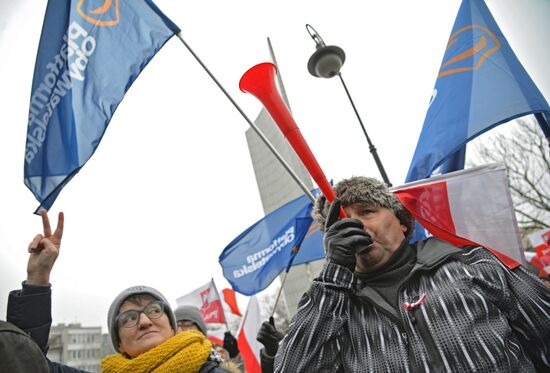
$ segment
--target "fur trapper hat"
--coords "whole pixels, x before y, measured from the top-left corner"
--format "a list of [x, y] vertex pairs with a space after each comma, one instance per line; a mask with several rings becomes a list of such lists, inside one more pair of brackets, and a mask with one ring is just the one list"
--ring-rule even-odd
[[[404, 207], [394, 194], [390, 192], [385, 184], [374, 178], [358, 176], [355, 176], [348, 179], [345, 179], [337, 183], [334, 188], [337, 197], [341, 202], [342, 208], [345, 208], [356, 203], [366, 203], [378, 208], [387, 208], [392, 211], [399, 220], [401, 224], [407, 227], [406, 237], [411, 237], [414, 224], [414, 220], [412, 216]], [[330, 204], [324, 195], [320, 194], [316, 200], [311, 214], [313, 218], [319, 225], [321, 230], [324, 231], [326, 218]]]

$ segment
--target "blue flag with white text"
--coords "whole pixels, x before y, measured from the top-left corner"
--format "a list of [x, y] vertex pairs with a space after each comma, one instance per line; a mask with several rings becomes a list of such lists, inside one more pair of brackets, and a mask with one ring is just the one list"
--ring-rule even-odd
[[36, 62], [30, 104], [25, 152], [24, 182], [41, 204], [38, 210], [42, 207], [49, 209], [62, 189], [89, 159], [97, 148], [114, 112], [129, 88], [146, 65], [160, 49], [179, 29], [149, 0], [49, 0], [47, 7]]
[[[301, 196], [272, 212], [243, 232], [224, 249], [219, 258], [225, 277], [231, 285], [233, 289], [245, 295], [252, 295], [266, 288], [279, 274], [290, 266], [304, 263], [323, 258], [322, 234], [312, 222], [310, 214], [312, 205], [306, 196]], [[295, 247], [300, 248], [296, 253]]]
[[489, 11], [483, 0], [463, 0], [448, 42], [424, 123], [412, 161], [406, 178], [406, 182], [427, 178], [434, 174], [449, 172], [464, 168], [465, 146], [467, 142], [496, 126], [516, 118], [530, 114], [539, 113], [539, 123], [545, 134], [550, 135], [550, 107], [515, 55]]

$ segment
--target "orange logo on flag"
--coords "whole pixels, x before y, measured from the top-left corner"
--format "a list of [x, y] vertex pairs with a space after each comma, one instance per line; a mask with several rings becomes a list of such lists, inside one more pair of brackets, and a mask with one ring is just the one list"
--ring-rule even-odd
[[[495, 34], [485, 27], [480, 25], [471, 25], [463, 28], [454, 33], [450, 38], [446, 50], [446, 54], [453, 45], [459, 42], [460, 34], [468, 30], [475, 29], [479, 29], [480, 35], [476, 38], [477, 42], [470, 48], [460, 53], [453, 55], [442, 64], [438, 77], [440, 77], [457, 73], [479, 69], [482, 64], [488, 57], [499, 49], [500, 49], [501, 45]], [[460, 63], [469, 58], [472, 58], [472, 65], [465, 67], [466, 66], [456, 67]]]
[[315, 223], [314, 223], [309, 227], [308, 232], [305, 237], [306, 238], [308, 238], [319, 231], [320, 229], [320, 228], [319, 224]]
[[113, 6], [113, 0], [103, 0], [103, 4], [96, 8], [88, 11], [88, 15], [83, 8], [83, 4], [86, 2], [93, 2], [97, 3], [97, 0], [79, 0], [77, 7], [78, 13], [87, 21], [97, 26], [103, 26], [108, 27], [117, 25], [119, 22], [119, 0], [115, 0]]

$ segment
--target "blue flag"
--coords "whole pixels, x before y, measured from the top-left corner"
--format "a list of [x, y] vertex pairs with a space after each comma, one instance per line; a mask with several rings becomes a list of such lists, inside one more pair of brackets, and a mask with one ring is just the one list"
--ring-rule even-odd
[[528, 114], [538, 113], [539, 123], [546, 134], [550, 134], [550, 107], [513, 52], [486, 6], [483, 0], [463, 0], [449, 40], [417, 146], [406, 178], [407, 182], [427, 178], [434, 174], [450, 172], [464, 167], [465, 144], [479, 135], [500, 124]]
[[[231, 242], [222, 252], [219, 259], [225, 277], [231, 285], [233, 289], [245, 295], [252, 295], [264, 289], [284, 270], [290, 266], [304, 263], [323, 258], [322, 233], [315, 227], [310, 216], [312, 205], [305, 195], [282, 206], [251, 226]], [[295, 248], [299, 248], [298, 252]]]
[[102, 0], [49, 0], [47, 7], [36, 62], [30, 104], [25, 153], [24, 182], [41, 204], [38, 210], [42, 207], [49, 209], [62, 189], [89, 159], [96, 149], [115, 110], [129, 88], [142, 70], [159, 50], [179, 29], [149, 0]]

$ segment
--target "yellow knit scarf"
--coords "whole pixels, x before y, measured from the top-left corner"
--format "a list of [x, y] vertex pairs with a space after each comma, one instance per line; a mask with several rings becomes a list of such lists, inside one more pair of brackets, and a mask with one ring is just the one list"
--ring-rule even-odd
[[169, 372], [196, 373], [206, 361], [212, 347], [211, 342], [200, 332], [193, 330], [189, 330], [176, 335], [148, 351], [130, 360], [121, 354], [110, 355], [102, 360], [102, 372], [110, 373], [135, 372]]

